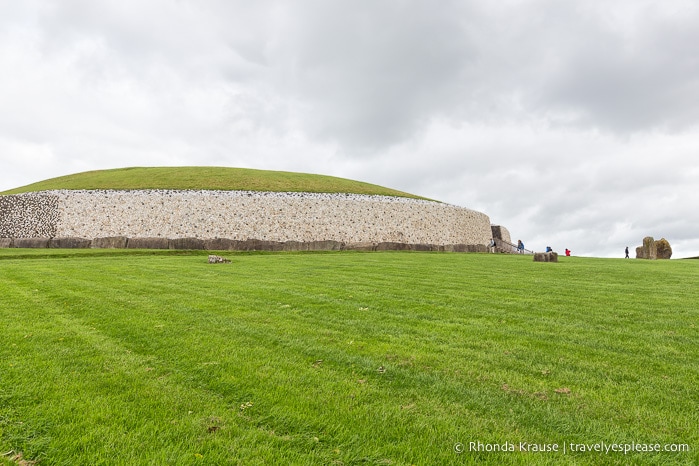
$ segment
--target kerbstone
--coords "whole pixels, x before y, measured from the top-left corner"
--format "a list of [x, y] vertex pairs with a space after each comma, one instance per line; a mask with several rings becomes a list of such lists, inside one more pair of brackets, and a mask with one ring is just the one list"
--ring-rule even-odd
[[51, 238], [49, 242], [49, 248], [64, 248], [68, 249], [91, 248], [92, 240], [84, 238], [76, 238], [70, 237], [68, 238]]
[[150, 237], [146, 238], [129, 238], [127, 242], [127, 249], [169, 249], [169, 239], [165, 238]]
[[50, 238], [42, 238], [39, 237], [35, 238], [14, 238], [12, 245], [15, 248], [48, 248], [49, 244]]
[[122, 248], [126, 248], [128, 240], [125, 236], [115, 236], [113, 237], [106, 237], [94, 238], [91, 245], [92, 248], [102, 248], [107, 249]]

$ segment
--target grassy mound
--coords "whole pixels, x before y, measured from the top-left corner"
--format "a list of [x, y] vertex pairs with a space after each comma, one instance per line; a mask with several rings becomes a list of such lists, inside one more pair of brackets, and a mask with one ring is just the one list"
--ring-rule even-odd
[[134, 167], [106, 170], [89, 171], [50, 179], [0, 193], [4, 195], [50, 190], [92, 190], [99, 189], [122, 190], [163, 189], [186, 190], [240, 190], [276, 192], [344, 193], [421, 198], [411, 194], [367, 183], [329, 176], [289, 172], [221, 167]]

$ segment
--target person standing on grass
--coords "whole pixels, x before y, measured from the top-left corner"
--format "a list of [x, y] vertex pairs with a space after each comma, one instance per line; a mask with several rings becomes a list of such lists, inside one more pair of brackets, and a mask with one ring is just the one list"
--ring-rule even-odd
[[491, 253], [495, 253], [496, 242], [495, 241], [492, 237], [489, 245], [490, 251]]
[[628, 245], [625, 249], [625, 258], [629, 258], [629, 250]]
[[519, 253], [524, 253], [524, 245], [522, 241], [520, 240], [518, 240], [518, 242], [517, 249]]

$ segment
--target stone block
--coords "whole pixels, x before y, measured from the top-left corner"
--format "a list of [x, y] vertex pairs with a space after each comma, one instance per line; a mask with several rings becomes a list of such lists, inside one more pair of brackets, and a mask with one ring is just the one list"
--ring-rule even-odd
[[0, 248], [8, 248], [12, 247], [12, 238], [0, 238]]
[[204, 250], [204, 240], [197, 238], [176, 238], [169, 240], [169, 249], [186, 250]]
[[126, 248], [128, 239], [124, 236], [117, 236], [113, 237], [109, 237], [93, 238], [91, 246], [92, 248], [115, 249], [122, 249]]
[[648, 236], [643, 239], [643, 245], [639, 248], [636, 249], [637, 253], [636, 258], [643, 259], [650, 259], [652, 260], [657, 259], [657, 249], [656, 242], [653, 237]]
[[672, 255], [672, 249], [669, 243], [664, 237], [659, 240], [655, 241], [656, 249], [657, 259], [670, 259]]
[[349, 243], [345, 246], [347, 250], [363, 251], [375, 251], [378, 244], [371, 242], [355, 242], [353, 243]]
[[452, 244], [444, 246], [444, 251], [449, 252], [488, 252], [488, 248], [486, 244], [481, 245], [477, 244], [473, 245], [474, 244]]
[[284, 251], [284, 243], [275, 241], [271, 241], [255, 239], [248, 239], [246, 240], [237, 242], [237, 246], [238, 250], [247, 251]]
[[13, 248], [48, 248], [50, 239], [48, 238], [15, 238], [13, 241]]
[[393, 242], [381, 242], [376, 245], [375, 251], [406, 251], [410, 250], [410, 245], [405, 243]]
[[558, 262], [558, 254], [555, 252], [535, 252], [533, 256], [533, 260], [536, 262]]
[[308, 248], [307, 250], [316, 251], [336, 251], [345, 249], [345, 244], [342, 242], [330, 240], [325, 240], [323, 241], [315, 241], [305, 242]]
[[127, 242], [127, 249], [169, 249], [169, 240], [166, 238], [150, 237], [145, 238], [129, 238]]
[[309, 241], [305, 242], [293, 241], [289, 241], [283, 242], [283, 251], [320, 251], [343, 250], [346, 248], [345, 244], [339, 241], [327, 240], [325, 241]]
[[204, 239], [203, 244], [204, 249], [209, 250], [219, 251], [228, 250], [234, 250], [238, 249], [237, 245], [240, 241], [233, 240], [226, 238], [216, 238], [212, 239]]
[[653, 260], [657, 259], [657, 250], [654, 238], [649, 236], [643, 239], [643, 250], [644, 258]]
[[77, 249], [80, 248], [90, 248], [91, 246], [92, 240], [84, 238], [65, 237], [63, 238], [52, 238], [49, 242], [49, 248]]

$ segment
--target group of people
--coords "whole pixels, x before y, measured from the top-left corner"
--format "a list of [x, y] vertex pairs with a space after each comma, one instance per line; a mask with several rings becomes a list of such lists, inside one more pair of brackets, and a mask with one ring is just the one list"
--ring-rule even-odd
[[[517, 243], [516, 249], [518, 253], [523, 254], [525, 250], [524, 243], [519, 239]], [[489, 249], [491, 253], [496, 252], [496, 248], [497, 244], [494, 238], [491, 238], [489, 245]], [[571, 251], [566, 247], [565, 252], [565, 256], [571, 256]], [[546, 246], [546, 252], [554, 252], [551, 246]], [[626, 251], [628, 258], [628, 247]]]
[[[524, 243], [519, 239], [516, 248], [518, 253], [523, 254], [525, 250]], [[491, 253], [496, 252], [496, 246], [497, 244], [494, 238], [492, 238], [489, 245], [489, 249]], [[572, 251], [566, 247], [565, 252], [565, 256], [571, 256]], [[628, 245], [625, 249], [625, 258], [629, 258], [629, 250]], [[546, 246], [546, 252], [553, 252], [552, 246]]]

